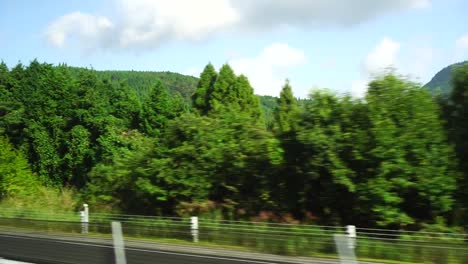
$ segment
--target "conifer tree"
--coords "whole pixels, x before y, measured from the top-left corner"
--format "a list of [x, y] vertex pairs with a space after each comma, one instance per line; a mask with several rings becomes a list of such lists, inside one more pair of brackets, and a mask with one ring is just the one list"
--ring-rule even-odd
[[282, 134], [287, 133], [294, 129], [297, 119], [298, 109], [297, 99], [293, 95], [292, 89], [289, 83], [289, 80], [287, 80], [283, 87], [278, 100], [278, 106], [275, 113], [275, 117], [277, 126], [278, 133]]
[[210, 110], [209, 99], [210, 94], [213, 90], [215, 81], [217, 77], [217, 73], [215, 69], [210, 62], [204, 69], [200, 76], [200, 79], [197, 85], [196, 91], [192, 97], [193, 106], [198, 112], [202, 114], [206, 114]]
[[234, 92], [234, 87], [236, 83], [236, 77], [234, 72], [228, 64], [224, 64], [221, 68], [219, 72], [218, 78], [217, 78], [212, 91], [209, 95], [209, 103], [212, 111], [216, 112], [220, 112], [229, 107], [229, 104], [237, 99]]

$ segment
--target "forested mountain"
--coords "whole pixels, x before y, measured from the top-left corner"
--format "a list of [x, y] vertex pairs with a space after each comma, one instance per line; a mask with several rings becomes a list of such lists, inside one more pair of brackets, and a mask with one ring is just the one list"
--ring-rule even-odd
[[[99, 71], [95, 70], [96, 76], [103, 80], [108, 80], [115, 83], [125, 82], [128, 86], [136, 91], [139, 96], [145, 96], [155, 82], [160, 81], [174, 93], [178, 93], [185, 99], [189, 101], [192, 95], [195, 91], [198, 80], [199, 79], [192, 76], [184, 75], [178, 73], [170, 72], [137, 71]], [[72, 73], [76, 74], [82, 70], [82, 68], [74, 67], [70, 67]]]
[[305, 100], [297, 100], [290, 84], [286, 81], [278, 98], [256, 96], [246, 76], [236, 75], [227, 63], [218, 70], [208, 63], [198, 79], [169, 73], [102, 72], [34, 61], [26, 66], [20, 64], [10, 69], [4, 63], [0, 63], [0, 203], [15, 203], [19, 206], [33, 206], [38, 201], [53, 200], [70, 209], [78, 202], [87, 202], [95, 210], [156, 215], [182, 215], [195, 214], [219, 218], [285, 222], [302, 221], [323, 224], [355, 224], [360, 226], [420, 229], [428, 224], [447, 225], [467, 225], [468, 201], [465, 194], [468, 186], [467, 115], [468, 64], [454, 72], [451, 102], [434, 100], [427, 90], [393, 73], [387, 73], [370, 82], [365, 100], [335, 94], [327, 90], [316, 90]]
[[[172, 72], [133, 71], [96, 71], [95, 72], [98, 77], [103, 80], [109, 80], [116, 84], [124, 82], [131, 88], [135, 90], [139, 96], [145, 96], [148, 91], [156, 81], [161, 81], [168, 89], [172, 93], [179, 93], [187, 102], [191, 103], [191, 97], [195, 92], [199, 79], [195, 77]], [[258, 96], [262, 106], [262, 111], [264, 112], [267, 122], [271, 122], [272, 118], [272, 114], [276, 106], [277, 97], [267, 96]], [[71, 71], [76, 74], [84, 68], [70, 67]]]
[[437, 73], [436, 74], [425, 86], [424, 84], [424, 88], [428, 89], [433, 95], [439, 94], [444, 95], [449, 95], [453, 89], [452, 80], [453, 72], [454, 68], [458, 67], [466, 63], [468, 63], [468, 61], [464, 61], [466, 62], [463, 62], [452, 64], [444, 68]]

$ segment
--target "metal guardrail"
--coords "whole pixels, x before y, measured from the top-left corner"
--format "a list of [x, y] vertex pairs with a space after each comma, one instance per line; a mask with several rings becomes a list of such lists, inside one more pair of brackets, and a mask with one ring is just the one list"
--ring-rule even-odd
[[[334, 239], [335, 234], [346, 235], [346, 228], [336, 226], [302, 225], [289, 224], [256, 222], [198, 219], [198, 227], [194, 233], [190, 218], [168, 217], [91, 213], [87, 227], [87, 234], [82, 234], [82, 225], [79, 214], [73, 212], [63, 213], [52, 213], [45, 211], [9, 209], [0, 209], [0, 228], [27, 230], [31, 232], [44, 232], [52, 234], [72, 234], [90, 237], [105, 237], [111, 234], [110, 221], [118, 221], [122, 223], [123, 233], [126, 239], [159, 242], [168, 242], [189, 245], [202, 245], [215, 248], [228, 248], [240, 250], [295, 256], [317, 256], [331, 258], [338, 258], [337, 249]], [[363, 228], [356, 228], [355, 251], [358, 258], [362, 260], [372, 260], [391, 263], [468, 263], [468, 238], [466, 234], [459, 233], [425, 232]]]

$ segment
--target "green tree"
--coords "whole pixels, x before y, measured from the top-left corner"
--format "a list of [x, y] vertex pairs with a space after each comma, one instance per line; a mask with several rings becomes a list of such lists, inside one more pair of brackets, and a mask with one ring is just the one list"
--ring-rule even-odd
[[14, 143], [18, 144], [22, 139], [21, 130], [22, 132], [23, 126], [22, 118], [24, 115], [24, 108], [22, 104], [15, 98], [13, 86], [13, 79], [5, 63], [1, 62], [0, 65], [0, 134], [4, 134], [8, 136]]
[[300, 111], [288, 80], [286, 80], [276, 104], [274, 111], [275, 122], [274, 123], [274, 131], [281, 144], [284, 154], [284, 161], [277, 173], [271, 180], [271, 187], [276, 193], [278, 209], [284, 211], [292, 212], [296, 217], [300, 217], [303, 209], [302, 204], [297, 201], [301, 201], [302, 197], [301, 193], [304, 185], [303, 176], [300, 172], [299, 167], [299, 158], [302, 147], [297, 138], [297, 125], [299, 121], [299, 117]]
[[22, 153], [14, 149], [5, 137], [0, 137], [0, 199], [9, 196], [24, 197], [35, 194], [39, 185], [38, 179], [34, 176], [29, 167], [27, 162]]
[[171, 96], [166, 87], [162, 83], [158, 81], [151, 90], [148, 95], [143, 101], [142, 108], [140, 125], [143, 131], [149, 135], [154, 136], [158, 136], [166, 125], [167, 121], [179, 115], [183, 110], [183, 106], [181, 100], [176, 97]]
[[372, 149], [370, 150], [371, 166], [375, 174], [366, 181], [364, 186], [360, 186], [363, 196], [370, 205], [375, 221], [380, 225], [403, 225], [417, 222], [432, 221], [438, 216], [447, 212], [452, 208], [456, 179], [456, 173], [453, 169], [453, 151], [448, 144], [443, 125], [439, 117], [439, 109], [427, 91], [422, 89], [417, 85], [400, 78], [390, 73], [370, 82], [367, 98], [371, 127], [370, 132]]
[[193, 107], [197, 110], [202, 114], [206, 114], [210, 111], [209, 97], [212, 92], [214, 88], [214, 84], [217, 78], [217, 73], [215, 69], [210, 62], [204, 69], [200, 76], [195, 92], [192, 97]]
[[237, 102], [237, 96], [235, 93], [234, 87], [236, 83], [237, 78], [234, 73], [232, 69], [228, 64], [224, 64], [221, 68], [218, 76], [211, 92], [209, 95], [209, 103], [212, 112], [217, 112], [224, 111], [230, 107], [229, 102]]
[[240, 75], [236, 80], [236, 82], [233, 87], [231, 91], [233, 95], [229, 97], [231, 101], [224, 102], [226, 105], [230, 105], [230, 109], [235, 111], [237, 110], [247, 114], [256, 120], [261, 120], [262, 116], [260, 105], [258, 97], [254, 95], [254, 90], [250, 84], [247, 77], [244, 75]]
[[347, 201], [351, 193], [355, 192], [356, 188], [354, 182], [355, 172], [350, 169], [341, 155], [344, 147], [344, 129], [342, 117], [344, 111], [342, 106], [341, 99], [327, 90], [316, 90], [311, 93], [310, 98], [301, 117], [299, 126], [297, 130], [297, 139], [302, 149], [295, 157], [300, 163], [300, 170], [302, 177], [298, 185], [301, 186], [299, 203], [303, 210], [311, 211], [323, 219], [321, 221], [339, 223], [343, 217], [342, 213], [346, 205], [342, 201]]
[[458, 183], [458, 190], [457, 195], [458, 207], [456, 219], [456, 223], [466, 225], [466, 217], [468, 214], [468, 199], [466, 198], [466, 192], [468, 189], [468, 108], [468, 63], [463, 63], [454, 68], [452, 80], [452, 84], [453, 89], [450, 95], [446, 98], [440, 100], [444, 113], [444, 117], [451, 142], [455, 145], [456, 156], [458, 161], [458, 169], [463, 173]]
[[200, 117], [186, 115], [172, 122], [168, 129], [165, 139], [169, 158], [167, 173], [182, 175], [190, 175], [193, 179], [197, 179], [202, 182], [206, 181], [209, 185], [209, 198], [216, 201], [223, 202], [233, 201], [239, 205], [235, 206], [253, 212], [262, 208], [271, 208], [272, 190], [268, 188], [269, 175], [273, 173], [282, 160], [282, 151], [278, 141], [263, 126], [251, 121], [251, 117], [247, 114], [228, 112], [221, 116], [211, 117], [204, 116]]
[[254, 119], [252, 120], [261, 120], [262, 117], [259, 99], [254, 95], [254, 91], [245, 75], [236, 76], [233, 70], [228, 64], [223, 64], [218, 75], [211, 64], [208, 64], [202, 73], [194, 95], [193, 96], [193, 106], [201, 115], [214, 114], [221, 114], [229, 111], [246, 113]]
[[296, 125], [298, 118], [299, 110], [297, 100], [294, 96], [288, 79], [281, 90], [279, 99], [277, 101], [277, 107], [275, 112], [275, 116], [276, 126], [279, 134], [287, 134], [296, 129]]
[[111, 209], [115, 210], [119, 209], [128, 213], [142, 213], [149, 214], [162, 213], [161, 209], [163, 205], [160, 200], [164, 199], [164, 193], [150, 190], [146, 183], [150, 179], [157, 176], [155, 173], [155, 165], [152, 161], [155, 156], [159, 157], [159, 150], [156, 146], [154, 141], [135, 130], [129, 131], [122, 131], [114, 128], [109, 130], [108, 133], [99, 138], [99, 143], [102, 145], [105, 152], [104, 159], [93, 168], [89, 175], [89, 180], [84, 191], [84, 195], [89, 203], [96, 207], [107, 210]]

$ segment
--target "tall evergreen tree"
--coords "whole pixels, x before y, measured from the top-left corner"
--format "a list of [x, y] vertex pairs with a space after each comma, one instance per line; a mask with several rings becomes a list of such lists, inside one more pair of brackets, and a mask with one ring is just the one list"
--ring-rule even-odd
[[275, 116], [277, 133], [282, 134], [286, 134], [294, 130], [297, 122], [299, 110], [297, 100], [294, 96], [288, 79], [286, 82], [281, 90], [279, 100], [278, 98], [277, 108], [275, 112]]
[[171, 96], [167, 89], [162, 83], [158, 81], [154, 86], [147, 96], [144, 100], [142, 105], [142, 109], [140, 125], [144, 132], [151, 136], [158, 136], [161, 132], [161, 131], [165, 126], [168, 120], [176, 117], [182, 112], [183, 108], [180, 101], [177, 96]]
[[216, 113], [224, 110], [229, 109], [231, 102], [237, 102], [237, 96], [234, 91], [235, 91], [234, 87], [236, 83], [236, 77], [233, 70], [228, 64], [224, 64], [220, 70], [212, 91], [209, 95], [209, 102], [211, 109], [211, 111]]
[[254, 91], [252, 87], [249, 82], [248, 78], [244, 75], [240, 75], [236, 80], [236, 82], [233, 88], [233, 97], [235, 97], [232, 102], [227, 102], [225, 103], [232, 105], [229, 107], [233, 110], [238, 110], [249, 115], [256, 120], [260, 120], [262, 117], [259, 99], [255, 96]]
[[275, 119], [274, 126], [274, 130], [277, 137], [280, 141], [284, 154], [284, 161], [277, 174], [272, 180], [271, 188], [277, 192], [277, 203], [280, 210], [291, 212], [296, 216], [300, 216], [301, 212], [303, 208], [301, 203], [303, 184], [303, 176], [299, 173], [298, 160], [300, 157], [300, 145], [297, 139], [297, 124], [299, 116], [299, 110], [296, 99], [293, 94], [292, 89], [287, 79], [282, 89], [280, 96], [277, 100], [277, 104], [274, 110], [274, 115]]
[[215, 82], [217, 77], [217, 73], [215, 69], [210, 62], [204, 69], [200, 76], [194, 95], [192, 97], [193, 107], [198, 110], [202, 114], [207, 114], [210, 109], [209, 99], [210, 95], [213, 91]]
[[245, 75], [235, 76], [233, 69], [227, 64], [223, 64], [218, 75], [211, 64], [208, 64], [202, 73], [194, 95], [193, 96], [193, 106], [200, 113], [204, 115], [211, 113], [215, 113], [219, 114], [228, 111], [230, 111], [246, 113], [256, 120], [261, 120], [261, 112], [259, 100], [254, 94], [253, 89]]

